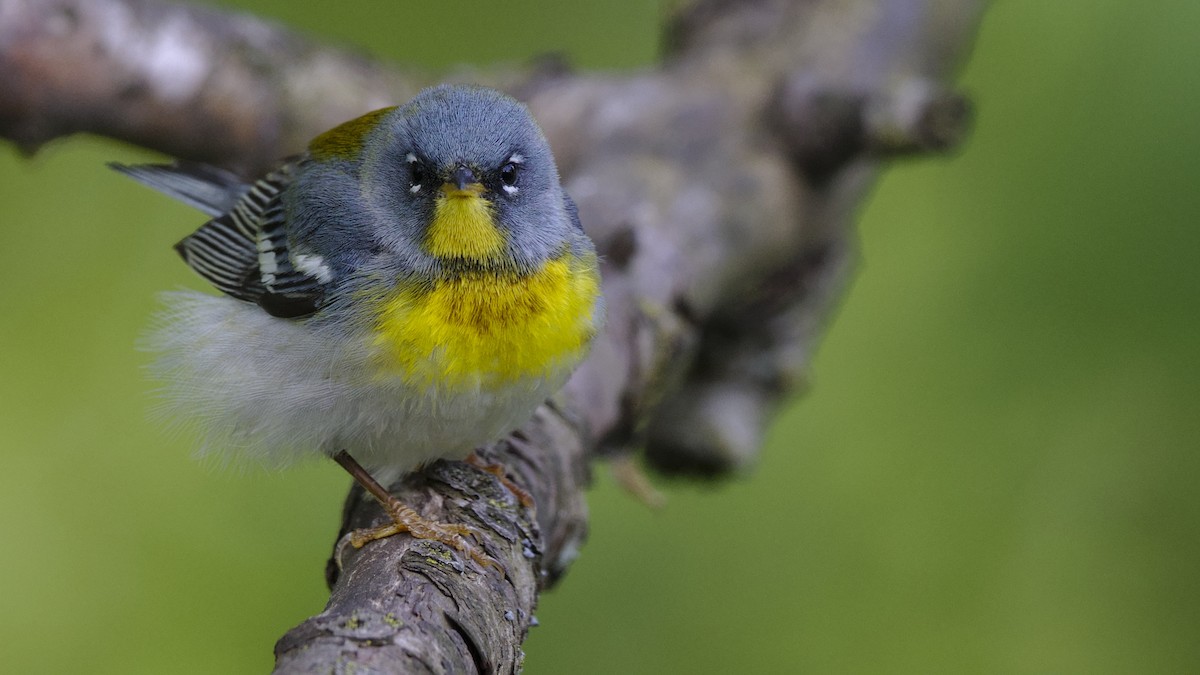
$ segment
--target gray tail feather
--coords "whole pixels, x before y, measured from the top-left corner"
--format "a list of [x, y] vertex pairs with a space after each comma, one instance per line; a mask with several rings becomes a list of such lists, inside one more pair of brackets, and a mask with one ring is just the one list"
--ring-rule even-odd
[[217, 217], [231, 210], [237, 201], [250, 187], [243, 179], [229, 171], [201, 163], [176, 161], [172, 164], [150, 164], [128, 165], [112, 162], [108, 163], [109, 167], [207, 214], [212, 217]]

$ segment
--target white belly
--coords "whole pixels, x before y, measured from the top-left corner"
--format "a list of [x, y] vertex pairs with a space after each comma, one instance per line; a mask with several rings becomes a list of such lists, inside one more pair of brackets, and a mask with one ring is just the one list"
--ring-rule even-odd
[[164, 412], [171, 418], [197, 428], [203, 437], [203, 451], [233, 454], [278, 467], [305, 456], [346, 450], [371, 471], [406, 472], [433, 458], [463, 458], [476, 446], [495, 440], [528, 420], [535, 408], [564, 383], [570, 368], [550, 376], [514, 381], [498, 391], [483, 392], [469, 383], [450, 390], [433, 385], [416, 389], [395, 377], [380, 378], [378, 371], [369, 367], [369, 354], [362, 340], [267, 315], [259, 308], [234, 299], [187, 292], [165, 294], [170, 308], [148, 340], [148, 347], [161, 355], [153, 370], [165, 384]]

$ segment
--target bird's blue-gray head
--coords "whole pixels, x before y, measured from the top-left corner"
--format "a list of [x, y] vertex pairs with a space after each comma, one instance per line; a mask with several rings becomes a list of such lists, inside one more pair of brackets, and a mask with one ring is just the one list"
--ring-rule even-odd
[[[367, 212], [355, 220], [368, 226], [373, 245], [418, 267], [463, 264], [471, 266], [534, 267], [563, 249], [574, 227], [547, 141], [524, 105], [499, 92], [481, 87], [441, 86], [425, 90], [405, 105], [372, 114], [334, 130], [313, 142], [310, 151], [317, 163], [325, 162], [352, 176]], [[345, 137], [361, 137], [357, 148], [346, 148]]]

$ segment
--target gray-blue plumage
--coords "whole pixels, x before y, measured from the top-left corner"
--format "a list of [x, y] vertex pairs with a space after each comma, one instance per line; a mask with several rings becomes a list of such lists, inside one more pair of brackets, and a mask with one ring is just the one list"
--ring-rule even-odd
[[[498, 225], [508, 232], [506, 263], [530, 270], [568, 245], [578, 254], [591, 247], [578, 224], [577, 210], [561, 187], [548, 143], [522, 104], [487, 88], [446, 85], [425, 90], [410, 102], [387, 113], [362, 140], [363, 151], [315, 163], [309, 152], [290, 159], [251, 184], [224, 170], [195, 163], [129, 166], [111, 163], [111, 167], [214, 217], [176, 246], [188, 265], [224, 293], [259, 305], [275, 317], [294, 318], [311, 315], [358, 277], [405, 270], [394, 279], [435, 277], [457, 262], [439, 259], [418, 247], [430, 222], [436, 188], [463, 168], [487, 187]], [[520, 184], [504, 185], [503, 170], [516, 166]], [[430, 184], [414, 190], [422, 176]]]

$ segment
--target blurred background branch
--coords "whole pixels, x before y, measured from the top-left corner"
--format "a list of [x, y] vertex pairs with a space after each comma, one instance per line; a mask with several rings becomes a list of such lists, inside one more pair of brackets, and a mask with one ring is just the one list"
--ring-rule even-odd
[[[29, 154], [56, 137], [84, 131], [122, 139], [178, 157], [234, 168], [252, 175], [325, 128], [374, 108], [406, 100], [422, 87], [445, 78], [500, 86], [527, 101], [550, 139], [568, 188], [603, 258], [608, 328], [557, 404], [491, 452], [537, 500], [536, 518], [471, 471], [443, 462], [393, 488], [437, 520], [473, 522], [486, 536], [482, 546], [505, 567], [503, 577], [480, 573], [432, 543], [397, 537], [357, 552], [339, 545], [329, 571], [333, 594], [325, 611], [287, 634], [276, 647], [278, 672], [321, 672], [353, 662], [377, 670], [518, 671], [539, 588], [561, 575], [581, 545], [587, 526], [582, 499], [589, 457], [645, 450], [653, 465], [667, 472], [716, 476], [754, 461], [767, 415], [801, 377], [851, 258], [850, 231], [856, 209], [887, 157], [952, 149], [965, 134], [970, 106], [946, 84], [974, 35], [984, 3], [895, 0], [850, 3], [710, 0], [677, 4], [667, 20], [661, 67], [623, 76], [572, 73], [553, 66], [440, 74], [400, 68], [318, 43], [255, 17], [148, 0], [6, 1], [0, 33], [0, 132]], [[364, 525], [380, 517], [374, 505], [351, 493], [345, 526]]]
[[[1196, 60], [1195, 8], [1180, 4], [1153, 14], [1123, 2], [996, 3], [964, 83], [986, 112], [962, 156], [890, 170], [862, 219], [867, 260], [817, 362], [821, 386], [777, 423], [758, 456], [762, 425], [780, 395], [806, 383], [815, 345], [859, 248], [848, 229], [885, 160], [954, 146], [964, 128], [964, 100], [948, 83], [979, 10], [950, 2], [828, 2], [676, 4], [660, 41], [650, 3], [531, 4], [529, 9], [463, 0], [454, 20], [432, 3], [379, 4], [365, 14], [271, 0], [228, 0], [323, 36], [319, 43], [254, 19], [159, 3], [0, 2], [0, 127], [35, 158], [0, 157], [4, 199], [0, 204], [0, 443], [0, 529], [14, 545], [0, 549], [4, 665], [26, 673], [264, 669], [266, 644], [325, 598], [313, 568], [345, 483], [329, 466], [299, 467], [282, 476], [201, 471], [144, 418], [146, 388], [130, 345], [153, 309], [153, 290], [191, 281], [167, 248], [199, 222], [196, 215], [107, 174], [103, 160], [146, 161], [146, 153], [95, 137], [48, 144], [55, 135], [87, 130], [249, 171], [299, 146], [312, 131], [445, 78], [493, 83], [526, 98], [553, 137], [570, 191], [588, 198], [586, 220], [608, 255], [610, 292], [624, 307], [611, 337], [556, 411], [493, 453], [515, 455], [519, 480], [558, 490], [534, 515], [515, 508], [493, 484], [448, 462], [411, 486], [432, 508], [468, 508], [497, 497], [480, 515], [533, 545], [512, 568], [511, 589], [484, 589], [513, 613], [496, 654], [517, 663], [533, 573], [566, 569], [581, 536], [585, 455], [646, 449], [653, 466], [688, 475], [728, 476], [729, 469], [762, 463], [752, 481], [721, 480], [721, 498], [682, 482], [670, 486], [671, 508], [651, 515], [617, 495], [604, 472], [591, 496], [593, 541], [561, 589], [539, 602], [541, 624], [529, 641], [530, 672], [854, 670], [868, 672], [1190, 672], [1197, 658], [1193, 591], [1196, 528], [1197, 330], [1196, 115], [1200, 95], [1178, 64]], [[550, 48], [591, 69], [659, 65], [653, 70], [574, 73], [562, 57], [486, 71], [448, 70], [449, 64], [529, 57]], [[391, 626], [332, 614], [308, 634], [384, 642]], [[486, 640], [461, 623], [447, 634], [451, 649]], [[108, 43], [73, 27], [101, 14]], [[323, 42], [359, 43], [409, 69]], [[488, 543], [505, 561], [516, 548], [503, 535]], [[448, 562], [438, 579], [479, 580]], [[69, 503], [44, 486], [66, 482], [76, 495]], [[531, 432], [550, 430], [582, 443], [561, 445]], [[49, 21], [30, 25], [17, 15], [45, 9]], [[304, 79], [311, 71], [360, 74]], [[355, 602], [344, 582], [333, 598]]]

